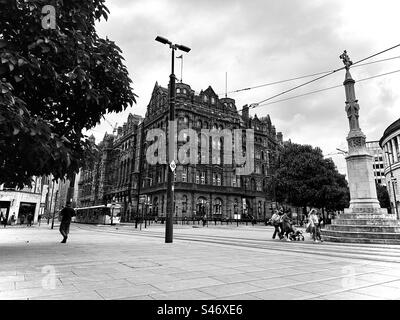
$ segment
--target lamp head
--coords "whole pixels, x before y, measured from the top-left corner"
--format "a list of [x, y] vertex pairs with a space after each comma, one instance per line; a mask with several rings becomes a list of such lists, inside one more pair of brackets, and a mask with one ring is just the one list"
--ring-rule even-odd
[[176, 45], [176, 49], [177, 48], [182, 51], [187, 53], [188, 52], [191, 50], [190, 48], [183, 45]]
[[158, 36], [157, 36], [155, 40], [159, 42], [164, 44], [168, 44], [170, 45], [172, 44], [168, 39]]

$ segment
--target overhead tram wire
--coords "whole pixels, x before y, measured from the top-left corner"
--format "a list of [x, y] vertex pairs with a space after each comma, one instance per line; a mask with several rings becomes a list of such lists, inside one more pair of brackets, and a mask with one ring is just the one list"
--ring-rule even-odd
[[[344, 86], [341, 84], [337, 85], [312, 91], [282, 99], [266, 103], [263, 103], [258, 105], [254, 105], [251, 107], [252, 109], [263, 106], [271, 105], [277, 103], [286, 101], [305, 96], [325, 91], [331, 90], [337, 88]], [[357, 80], [357, 82], [361, 82], [388, 75], [400, 72], [400, 69], [397, 70], [369, 77]], [[182, 101], [183, 104], [188, 106], [197, 107], [198, 107], [198, 104], [194, 104], [186, 101]], [[237, 110], [238, 113], [243, 111], [243, 107], [242, 109]], [[180, 101], [175, 101], [178, 102]]]
[[[304, 83], [291, 88], [280, 93], [274, 95], [268, 98], [264, 99], [257, 103], [251, 104], [252, 108], [254, 108], [257, 106], [275, 98], [302, 87], [306, 85], [322, 79], [337, 72], [346, 68], [344, 65], [343, 67], [334, 70], [330, 72], [319, 77], [313, 79]], [[371, 58], [400, 46], [400, 44], [396, 45], [384, 50], [352, 63], [352, 67], [353, 66], [367, 60]]]
[[[326, 71], [322, 72], [319, 72], [307, 75], [296, 77], [291, 78], [283, 80], [276, 81], [259, 85], [254, 86], [235, 90], [233, 91], [228, 92], [228, 94], [241, 92], [268, 86], [272, 86], [272, 85], [284, 83], [302, 79], [311, 77], [330, 73], [332, 71]], [[355, 66], [355, 67], [359, 67], [372, 64], [388, 61], [400, 58], [400, 56], [394, 56], [394, 57], [378, 60], [361, 64]]]
[[[266, 103], [264, 103], [257, 105], [255, 105], [251, 108], [255, 108], [263, 106], [271, 105], [277, 103], [286, 101], [301, 97], [320, 92], [326, 91], [344, 86], [341, 84], [339, 85], [333, 86], [313, 91], [307, 92], [308, 93], [301, 94], [283, 99], [278, 100]], [[400, 69], [393, 71], [373, 76], [357, 80], [357, 82], [360, 82], [380, 77], [400, 72]], [[240, 112], [244, 110], [242, 109], [237, 111]]]

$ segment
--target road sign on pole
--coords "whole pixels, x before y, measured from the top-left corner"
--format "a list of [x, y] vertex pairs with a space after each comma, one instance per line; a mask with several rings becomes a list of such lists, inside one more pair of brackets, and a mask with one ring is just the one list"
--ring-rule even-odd
[[170, 163], [170, 165], [171, 171], [174, 172], [176, 168], [176, 164], [174, 160]]

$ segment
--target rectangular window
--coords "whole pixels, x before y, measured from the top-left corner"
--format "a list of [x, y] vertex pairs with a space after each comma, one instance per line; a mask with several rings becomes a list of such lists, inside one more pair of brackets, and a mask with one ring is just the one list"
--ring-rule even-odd
[[199, 184], [199, 173], [196, 173], [196, 179], [195, 183], [198, 184]]
[[217, 175], [213, 174], [213, 185], [217, 184], [216, 183], [216, 176]]
[[221, 186], [221, 177], [222, 176], [218, 175], [217, 180], [217, 185], [220, 186]]
[[202, 172], [201, 175], [201, 184], [205, 184], [206, 182], [205, 176], [205, 172]]
[[187, 176], [186, 172], [183, 172], [182, 175], [182, 180], [183, 182], [187, 182]]

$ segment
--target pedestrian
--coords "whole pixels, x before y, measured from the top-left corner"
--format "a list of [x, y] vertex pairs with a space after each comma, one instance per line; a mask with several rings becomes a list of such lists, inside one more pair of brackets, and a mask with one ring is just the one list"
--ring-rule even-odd
[[281, 218], [278, 210], [276, 210], [270, 220], [271, 221], [269, 221], [274, 228], [275, 229], [273, 234], [272, 239], [275, 239], [277, 234], [279, 238], [282, 239], [282, 237], [280, 227]]
[[42, 215], [40, 213], [38, 216], [38, 223], [40, 227]]
[[322, 213], [318, 211], [317, 214], [318, 222], [316, 226], [316, 236], [317, 240], [320, 240], [318, 241], [323, 242], [322, 238], [321, 237], [321, 231], [320, 233], [321, 228], [324, 223]]
[[32, 213], [29, 213], [27, 217], [27, 224], [28, 226], [32, 226], [32, 223], [33, 217]]
[[309, 221], [307, 227], [308, 232], [310, 232], [313, 240], [315, 241], [313, 242], [319, 242], [318, 238], [317, 237], [317, 227], [319, 223], [319, 219], [318, 218], [316, 209], [311, 209], [311, 210], [308, 217]]
[[8, 223], [9, 213], [7, 212], [5, 216], [4, 223], [4, 227], [5, 229]]
[[286, 237], [286, 241], [291, 241], [289, 237], [289, 233], [291, 232], [291, 222], [289, 217], [287, 213], [285, 212], [284, 211], [281, 217], [281, 226], [282, 224], [281, 231], [282, 229], [281, 233], [283, 237], [284, 236]]
[[3, 224], [4, 224], [4, 228], [5, 227], [4, 220], [5, 222], [5, 217], [3, 213], [1, 211], [0, 216], [0, 223]]
[[23, 213], [20, 218], [20, 224], [23, 225], [25, 220], [25, 216]]
[[63, 239], [60, 243], [66, 243], [68, 237], [70, 225], [72, 217], [76, 215], [75, 211], [72, 207], [71, 209], [71, 204], [72, 203], [68, 202], [65, 207], [61, 210], [60, 214], [61, 218], [61, 222], [59, 230], [63, 237]]
[[14, 212], [11, 217], [11, 225], [14, 225], [16, 220], [15, 212]]

